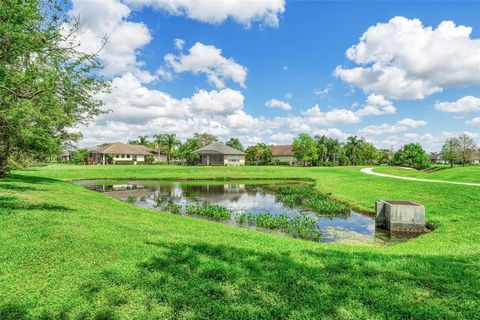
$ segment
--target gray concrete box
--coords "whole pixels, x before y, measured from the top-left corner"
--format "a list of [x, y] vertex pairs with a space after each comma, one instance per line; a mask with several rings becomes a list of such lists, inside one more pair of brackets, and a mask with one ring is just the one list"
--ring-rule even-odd
[[425, 209], [422, 205], [409, 201], [387, 200], [380, 200], [376, 202], [376, 226], [382, 227], [394, 231], [406, 231], [410, 232], [423, 231], [425, 230]]

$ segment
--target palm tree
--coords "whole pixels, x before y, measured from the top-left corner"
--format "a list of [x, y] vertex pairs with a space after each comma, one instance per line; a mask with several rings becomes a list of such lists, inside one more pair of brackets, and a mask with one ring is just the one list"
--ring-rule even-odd
[[167, 157], [167, 163], [170, 164], [170, 161], [175, 151], [175, 147], [181, 144], [181, 142], [176, 138], [176, 134], [164, 134], [163, 137], [163, 145], [165, 149]]
[[357, 165], [357, 158], [360, 154], [362, 148], [363, 142], [363, 141], [356, 136], [351, 136], [347, 138], [347, 143], [346, 147], [349, 152], [350, 160], [353, 165]]
[[157, 150], [158, 154], [158, 158], [160, 159], [160, 157], [162, 149], [165, 145], [165, 141], [164, 136], [166, 135], [162, 134], [157, 134], [153, 136], [155, 145], [156, 145]]
[[136, 140], [128, 140], [128, 144], [137, 145], [142, 145], [147, 146], [149, 145], [148, 136], [149, 135], [146, 135], [142, 136], [138, 136], [138, 139]]
[[175, 147], [181, 144], [181, 142], [177, 139], [175, 134], [165, 134], [164, 136], [166, 151], [167, 149], [167, 162], [169, 165], [172, 155], [173, 155], [175, 151]]
[[329, 151], [328, 151], [332, 162], [335, 166], [337, 162], [337, 156], [338, 156], [340, 152], [342, 147], [338, 140], [336, 139], [330, 139], [327, 145]]

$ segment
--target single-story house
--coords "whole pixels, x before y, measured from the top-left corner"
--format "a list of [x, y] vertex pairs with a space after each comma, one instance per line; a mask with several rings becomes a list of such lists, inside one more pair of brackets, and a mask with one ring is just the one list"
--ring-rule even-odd
[[220, 165], [241, 166], [245, 165], [245, 153], [241, 151], [234, 148], [228, 146], [220, 142], [214, 142], [195, 151], [194, 152], [200, 156], [199, 163], [206, 165]]
[[132, 145], [119, 142], [114, 143], [95, 148], [89, 150], [89, 156], [87, 160], [87, 164], [104, 164], [127, 163], [131, 163], [135, 164], [140, 163], [144, 163], [146, 158], [150, 156], [153, 158], [154, 162], [161, 162], [166, 161], [166, 156], [162, 154], [159, 156], [157, 151], [142, 145]]
[[429, 162], [433, 163], [434, 164], [449, 164], [449, 161], [442, 158], [441, 154], [440, 153], [432, 152], [431, 154], [430, 152], [428, 159], [429, 157]]
[[472, 164], [480, 164], [480, 151], [478, 151], [474, 153], [474, 156], [472, 160]]
[[272, 162], [275, 163], [287, 163], [290, 165], [297, 165], [298, 162], [294, 155], [293, 150], [293, 146], [291, 145], [272, 145], [270, 147], [272, 154]]

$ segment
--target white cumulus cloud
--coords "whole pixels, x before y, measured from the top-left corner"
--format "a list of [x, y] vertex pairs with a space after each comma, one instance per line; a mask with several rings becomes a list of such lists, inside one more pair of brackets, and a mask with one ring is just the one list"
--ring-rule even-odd
[[[115, 0], [104, 0], [100, 1], [92, 0], [73, 0], [71, 9], [68, 14], [81, 20], [81, 27], [78, 33], [79, 50], [91, 53], [97, 52], [102, 49], [99, 54], [99, 58], [103, 61], [104, 65], [103, 73], [107, 76], [113, 76], [120, 75], [126, 72], [132, 72], [144, 82], [149, 82], [155, 80], [156, 76], [145, 70], [141, 70], [144, 64], [137, 59], [138, 50], [150, 42], [152, 38], [147, 26], [141, 22], [136, 22], [126, 21], [131, 11], [127, 5]], [[105, 36], [108, 38], [106, 45], [102, 48]]]
[[422, 99], [442, 90], [447, 87], [474, 85], [480, 84], [480, 38], [471, 38], [472, 28], [461, 25], [456, 25], [451, 21], [443, 21], [435, 28], [424, 26], [419, 19], [408, 19], [404, 17], [395, 17], [386, 23], [379, 23], [370, 27], [361, 37], [359, 43], [349, 48], [346, 54], [348, 59], [359, 65], [352, 68], [337, 67], [334, 73], [349, 84], [360, 87], [366, 92], [371, 92], [395, 99]]
[[455, 101], [449, 102], [443, 101], [445, 102], [437, 102], [434, 107], [438, 110], [446, 112], [455, 113], [465, 113], [477, 111], [480, 111], [480, 98], [472, 96], [465, 96]]
[[467, 124], [471, 125], [475, 125], [480, 126], [480, 117], [475, 117], [470, 120], [466, 121]]
[[171, 54], [167, 54], [164, 58], [168, 66], [176, 73], [189, 72], [196, 74], [205, 74], [209, 82], [217, 88], [225, 88], [225, 82], [231, 80], [244, 88], [247, 76], [247, 68], [235, 62], [235, 60], [231, 58], [225, 58], [222, 54], [222, 50], [212, 45], [206, 45], [197, 41], [188, 51], [188, 55], [182, 53], [178, 56]]
[[387, 114], [394, 114], [396, 111], [396, 109], [392, 102], [386, 99], [381, 95], [370, 94], [367, 98], [365, 104], [361, 109], [357, 110], [356, 114], [360, 116], [368, 116], [373, 115], [377, 116]]
[[370, 137], [371, 136], [377, 136], [385, 134], [390, 134], [402, 132], [406, 131], [412, 128], [417, 128], [421, 126], [425, 126], [428, 122], [421, 120], [416, 120], [409, 118], [405, 118], [401, 120], [394, 124], [390, 124], [386, 123], [379, 125], [371, 125], [361, 129], [358, 132], [359, 135]]
[[211, 24], [220, 24], [229, 18], [249, 28], [253, 22], [257, 22], [264, 26], [273, 27], [278, 27], [280, 15], [285, 11], [285, 0], [266, 0], [256, 1], [234, 0], [217, 0], [213, 1], [193, 0], [126, 0], [126, 3], [139, 7], [144, 6], [149, 6], [176, 16], [185, 16], [191, 19]]
[[271, 99], [265, 102], [265, 106], [269, 107], [270, 108], [278, 108], [283, 110], [287, 110], [287, 111], [292, 109], [291, 105], [287, 102], [275, 99]]

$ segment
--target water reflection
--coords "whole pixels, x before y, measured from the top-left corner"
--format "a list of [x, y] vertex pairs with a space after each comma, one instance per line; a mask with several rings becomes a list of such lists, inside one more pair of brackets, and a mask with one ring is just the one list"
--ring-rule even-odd
[[[253, 228], [236, 222], [235, 217], [238, 213], [258, 214], [267, 212], [273, 215], [286, 214], [293, 217], [299, 214], [306, 215], [317, 220], [317, 227], [322, 231], [321, 242], [354, 241], [378, 242], [399, 241], [408, 239], [410, 235], [400, 234], [392, 234], [375, 228], [374, 219], [370, 216], [352, 211], [348, 215], [323, 216], [300, 207], [289, 207], [278, 200], [273, 190], [268, 187], [272, 182], [262, 181], [250, 181], [230, 183], [223, 183], [208, 181], [176, 181], [178, 182], [153, 180], [151, 181], [128, 181], [116, 182], [109, 184], [107, 180], [100, 183], [93, 181], [84, 181], [78, 182], [90, 189], [102, 192], [109, 196], [120, 200], [133, 199], [132, 203], [140, 207], [159, 210], [164, 210], [167, 205], [185, 206], [190, 204], [199, 205], [206, 203], [213, 204], [227, 208], [233, 213], [231, 219], [222, 223], [242, 227]], [[282, 185], [292, 183], [293, 182], [274, 182]], [[186, 215], [185, 210], [181, 209], [178, 213]], [[281, 233], [269, 230], [268, 232]]]

